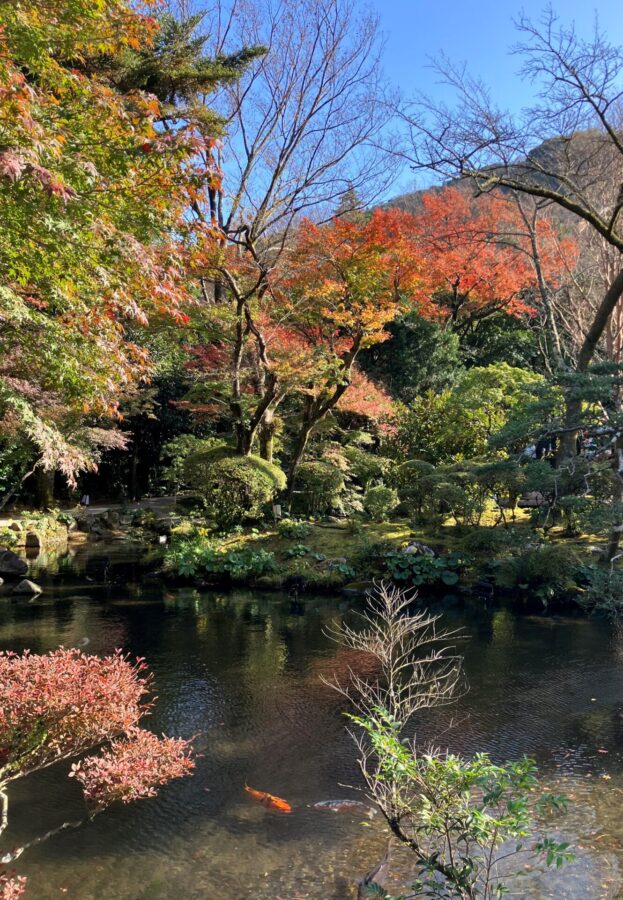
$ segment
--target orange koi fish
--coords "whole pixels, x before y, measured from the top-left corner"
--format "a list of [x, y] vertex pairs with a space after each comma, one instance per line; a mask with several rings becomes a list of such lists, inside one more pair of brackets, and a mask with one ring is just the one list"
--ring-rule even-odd
[[254, 799], [267, 807], [287, 814], [291, 813], [291, 807], [289, 803], [283, 799], [264, 791], [256, 790], [250, 787], [245, 783], [244, 789]]

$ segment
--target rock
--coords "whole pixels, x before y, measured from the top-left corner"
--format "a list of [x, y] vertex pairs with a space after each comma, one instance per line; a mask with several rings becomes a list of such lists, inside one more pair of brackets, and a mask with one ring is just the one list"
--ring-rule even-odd
[[437, 554], [436, 551], [429, 546], [421, 542], [416, 541], [409, 544], [403, 551], [404, 553], [412, 555], [418, 554], [436, 558]]
[[109, 530], [108, 525], [102, 518], [94, 518], [89, 522], [88, 530], [93, 534], [100, 534], [100, 535]]
[[120, 514], [115, 510], [108, 510], [103, 519], [104, 523], [110, 528], [115, 529], [120, 525]]
[[519, 500], [517, 505], [521, 509], [537, 508], [547, 503], [545, 496], [539, 491], [531, 491], [523, 494]]
[[202, 500], [200, 496], [188, 494], [183, 496], [178, 496], [175, 501], [176, 510], [178, 509], [184, 512], [191, 511], [202, 505]]
[[327, 567], [330, 569], [336, 568], [342, 566], [348, 565], [348, 560], [344, 557], [337, 557], [339, 558], [332, 559], [327, 561]]
[[40, 535], [36, 532], [32, 531], [28, 531], [26, 535], [25, 542], [25, 546], [28, 548], [42, 548], [42, 540]]
[[171, 533], [172, 527], [171, 518], [165, 516], [157, 519], [154, 526], [156, 531], [161, 535], [167, 535]]
[[16, 554], [9, 550], [0, 548], [0, 575], [7, 575], [16, 577], [26, 575], [28, 571], [28, 566], [27, 562]]
[[181, 522], [181, 517], [174, 515], [166, 515], [158, 518], [155, 523], [155, 529], [161, 534], [170, 534], [173, 528], [177, 527]]
[[33, 595], [42, 593], [43, 589], [38, 585], [28, 579], [24, 579], [17, 584], [17, 586], [13, 589], [13, 593], [16, 594]]

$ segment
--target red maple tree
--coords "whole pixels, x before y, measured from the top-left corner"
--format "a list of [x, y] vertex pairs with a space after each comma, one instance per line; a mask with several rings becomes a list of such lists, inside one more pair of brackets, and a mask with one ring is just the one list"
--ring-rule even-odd
[[[194, 769], [190, 741], [158, 736], [140, 727], [139, 720], [152, 708], [148, 696], [152, 681], [141, 658], [133, 663], [119, 651], [105, 658], [84, 654], [79, 649], [61, 649], [45, 654], [0, 652], [0, 836], [8, 825], [8, 784], [56, 763], [90, 753], [72, 766], [69, 774], [82, 785], [88, 820], [115, 801], [127, 803], [140, 798], [155, 796], [158, 787], [173, 779], [188, 774]], [[19, 897], [25, 888], [25, 878], [0, 871], [0, 899], [9, 900]], [[2, 855], [2, 863], [10, 864], [41, 837]], [[83, 823], [81, 821], [64, 823], [44, 837]]]

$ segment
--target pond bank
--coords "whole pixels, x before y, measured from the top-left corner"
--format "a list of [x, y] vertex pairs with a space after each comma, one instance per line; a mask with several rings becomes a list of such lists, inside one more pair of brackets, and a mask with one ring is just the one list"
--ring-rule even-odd
[[148, 556], [151, 569], [163, 560], [162, 575], [169, 583], [192, 584], [207, 587], [254, 587], [268, 591], [363, 593], [374, 580], [384, 579], [440, 597], [448, 595], [466, 602], [498, 600], [529, 612], [545, 609], [569, 612], [581, 608], [586, 594], [586, 572], [594, 568], [598, 548], [588, 535], [572, 537], [554, 528], [545, 536], [532, 529], [527, 515], [504, 525], [459, 526], [448, 522], [432, 526], [416, 525], [404, 518], [380, 523], [360, 519], [288, 520], [238, 528], [225, 535], [216, 534], [199, 513], [186, 513], [187, 498], [160, 498], [131, 508], [106, 506], [51, 513], [35, 517], [32, 513], [10, 521], [0, 533], [0, 543], [35, 562], [44, 558], [53, 566], [55, 557], [72, 559], [80, 546], [98, 544], [131, 548]]
[[174, 530], [165, 559], [166, 578], [210, 586], [244, 585], [273, 590], [363, 591], [375, 580], [382, 579], [439, 596], [450, 594], [511, 602], [528, 611], [579, 609], [585, 596], [585, 571], [595, 559], [593, 546], [584, 538], [570, 538], [562, 533], [551, 532], [546, 537], [533, 533], [526, 520], [501, 529], [483, 525], [467, 528], [447, 524], [441, 527], [421, 527], [401, 518], [381, 523], [361, 521], [288, 521], [262, 527], [241, 529], [221, 537], [191, 523]]

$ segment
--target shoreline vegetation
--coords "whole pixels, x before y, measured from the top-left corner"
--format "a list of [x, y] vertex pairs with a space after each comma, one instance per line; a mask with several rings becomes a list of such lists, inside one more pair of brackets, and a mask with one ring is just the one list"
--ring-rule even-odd
[[[27, 511], [6, 518], [0, 528], [0, 544], [8, 551], [35, 561], [40, 553], [53, 556], [82, 549], [87, 555], [101, 546], [122, 553], [129, 547], [167, 582], [211, 587], [244, 586], [271, 591], [285, 590], [300, 596], [313, 592], [365, 594], [379, 578], [405, 588], [418, 588], [425, 597], [466, 602], [500, 601], [528, 611], [590, 612], [601, 606], [591, 594], [586, 575], [603, 549], [598, 535], [570, 534], [562, 524], [544, 533], [534, 528], [530, 511], [517, 509], [514, 520], [501, 527], [493, 510], [486, 511], [478, 525], [465, 525], [449, 519], [433, 526], [419, 525], [399, 516], [379, 523], [363, 518], [285, 518], [278, 521], [260, 521], [221, 532], [198, 510], [188, 513], [189, 498], [180, 497], [178, 513], [175, 498], [161, 498], [129, 508], [105, 507], [92, 509], [52, 510], [46, 514]], [[4, 594], [11, 591], [10, 573], [5, 573]]]

